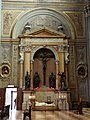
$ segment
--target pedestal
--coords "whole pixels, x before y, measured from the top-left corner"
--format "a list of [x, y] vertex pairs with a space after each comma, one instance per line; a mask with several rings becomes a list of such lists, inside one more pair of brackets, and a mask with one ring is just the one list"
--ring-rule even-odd
[[69, 106], [70, 96], [70, 92], [68, 91], [59, 91], [58, 102], [58, 109], [61, 110], [69, 110]]
[[23, 91], [23, 97], [22, 110], [24, 110], [29, 109], [30, 99], [29, 101], [30, 91]]

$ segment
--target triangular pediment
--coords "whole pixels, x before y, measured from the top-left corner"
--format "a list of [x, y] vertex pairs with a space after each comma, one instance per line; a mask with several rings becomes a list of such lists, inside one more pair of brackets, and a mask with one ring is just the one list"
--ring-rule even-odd
[[43, 28], [29, 32], [30, 33], [26, 33], [22, 35], [19, 36], [21, 37], [59, 37], [64, 38], [66, 35], [62, 33], [51, 29], [46, 27]]

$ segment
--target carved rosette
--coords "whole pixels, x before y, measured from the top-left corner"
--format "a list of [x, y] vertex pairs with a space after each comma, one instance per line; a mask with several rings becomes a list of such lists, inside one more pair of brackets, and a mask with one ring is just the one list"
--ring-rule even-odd
[[86, 79], [87, 75], [87, 65], [83, 63], [81, 63], [77, 65], [76, 72], [78, 78]]

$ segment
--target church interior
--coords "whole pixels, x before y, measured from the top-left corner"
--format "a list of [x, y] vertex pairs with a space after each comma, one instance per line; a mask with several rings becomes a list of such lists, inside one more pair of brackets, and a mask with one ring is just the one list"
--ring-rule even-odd
[[[0, 22], [1, 27], [0, 52], [0, 120], [2, 120], [5, 118], [9, 120], [27, 120], [25, 119], [34, 120], [46, 120], [50, 119], [57, 120], [78, 120], [82, 119], [85, 120], [89, 120], [90, 116], [90, 63], [90, 0], [1, 0], [0, 8], [1, 10], [1, 24]], [[7, 108], [6, 112], [5, 113], [4, 108]], [[12, 113], [14, 117], [11, 117]]]

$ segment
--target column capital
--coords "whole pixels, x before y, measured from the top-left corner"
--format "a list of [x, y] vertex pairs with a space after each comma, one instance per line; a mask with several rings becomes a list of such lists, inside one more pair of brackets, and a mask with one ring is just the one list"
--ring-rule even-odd
[[30, 60], [31, 65], [34, 61], [35, 60]]
[[90, 5], [87, 3], [84, 7], [84, 9], [86, 17], [88, 17], [90, 14]]
[[22, 65], [24, 61], [25, 60], [19, 60]]
[[56, 64], [59, 64], [59, 60], [56, 60]]

